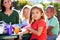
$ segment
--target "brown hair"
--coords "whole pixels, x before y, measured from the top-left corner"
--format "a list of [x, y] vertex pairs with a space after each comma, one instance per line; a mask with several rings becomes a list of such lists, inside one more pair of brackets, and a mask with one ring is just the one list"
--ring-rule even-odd
[[[42, 9], [37, 7], [33, 7], [30, 12], [30, 16], [29, 23], [32, 23], [33, 19], [32, 18], [32, 10], [36, 8], [37, 9], [41, 11], [41, 13], [44, 13]], [[44, 19], [44, 14], [40, 17], [43, 19]]]
[[[1, 6], [2, 12], [6, 11], [6, 9], [4, 5], [3, 4], [4, 0], [1, 0]], [[11, 5], [10, 10], [12, 10], [12, 5], [13, 5], [11, 0], [9, 1], [11, 1]]]

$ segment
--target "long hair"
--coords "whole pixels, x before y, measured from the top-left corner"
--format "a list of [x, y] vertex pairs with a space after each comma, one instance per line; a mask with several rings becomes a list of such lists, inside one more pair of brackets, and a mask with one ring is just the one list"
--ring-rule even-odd
[[[6, 9], [4, 5], [3, 4], [4, 0], [1, 0], [1, 6], [2, 12], [6, 11]], [[10, 11], [12, 8], [12, 2], [11, 4]]]
[[25, 18], [24, 15], [24, 11], [23, 13], [24, 9], [29, 8], [27, 9], [31, 9], [31, 6], [27, 5], [26, 5], [22, 8], [20, 17], [22, 18], [22, 22]]
[[[35, 7], [32, 8], [30, 12], [30, 16], [29, 23], [31, 23], [35, 20], [32, 19], [32, 10], [36, 8], [37, 9], [41, 11], [41, 13], [45, 13], [43, 11], [42, 9], [35, 6]], [[44, 19], [44, 14], [41, 16], [41, 19]]]
[[[30, 8], [26, 7], [22, 10], [24, 11], [24, 9], [28, 9]], [[23, 18], [25, 18], [24, 13], [23, 11], [23, 16], [22, 14]]]

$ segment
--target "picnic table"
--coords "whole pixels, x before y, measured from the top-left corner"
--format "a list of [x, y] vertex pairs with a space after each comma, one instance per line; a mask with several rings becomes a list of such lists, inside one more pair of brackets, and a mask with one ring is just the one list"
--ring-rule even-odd
[[0, 40], [5, 39], [12, 39], [13, 38], [18, 39], [19, 37], [19, 35], [18, 34], [6, 35], [1, 35], [0, 33]]

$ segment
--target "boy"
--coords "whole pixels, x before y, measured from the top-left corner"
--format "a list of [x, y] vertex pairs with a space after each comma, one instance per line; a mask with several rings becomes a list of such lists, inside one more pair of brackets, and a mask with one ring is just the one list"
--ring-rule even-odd
[[53, 6], [48, 6], [46, 10], [46, 14], [47, 18], [46, 20], [47, 28], [47, 40], [56, 40], [59, 30], [59, 23], [57, 17], [53, 16], [55, 15], [55, 10]]

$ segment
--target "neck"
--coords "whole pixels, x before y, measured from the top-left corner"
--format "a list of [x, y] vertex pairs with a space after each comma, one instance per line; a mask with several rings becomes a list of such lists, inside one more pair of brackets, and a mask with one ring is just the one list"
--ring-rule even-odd
[[24, 16], [25, 19], [28, 19], [28, 17]]
[[47, 19], [50, 20], [53, 16], [50, 18]]
[[5, 12], [9, 12], [8, 13], [12, 12], [12, 10], [8, 9], [7, 8]]
[[26, 19], [28, 19], [27, 17]]
[[6, 11], [10, 11], [10, 9], [8, 8], [6, 8]]
[[9, 16], [12, 14], [12, 10], [8, 9], [6, 9], [5, 14]]
[[10, 9], [6, 9], [6, 11], [10, 11]]
[[41, 19], [36, 19], [38, 20], [34, 20], [37, 21]]

